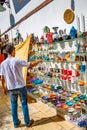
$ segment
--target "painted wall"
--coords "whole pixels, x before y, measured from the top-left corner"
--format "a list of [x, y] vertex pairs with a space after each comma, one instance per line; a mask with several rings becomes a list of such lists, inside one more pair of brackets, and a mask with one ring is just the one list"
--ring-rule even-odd
[[[39, 37], [43, 34], [43, 30], [44, 26], [48, 26], [51, 30], [52, 31], [53, 31], [52, 28], [54, 26], [58, 26], [60, 30], [61, 29], [66, 29], [67, 35], [69, 32], [71, 27], [74, 26], [77, 28], [77, 24], [76, 17], [78, 15], [80, 19], [80, 29], [82, 32], [82, 24], [81, 15], [82, 13], [85, 17], [85, 24], [87, 21], [87, 0], [75, 0], [75, 18], [72, 24], [68, 24], [64, 21], [63, 16], [65, 10], [69, 8], [71, 8], [71, 0], [55, 0], [48, 5], [30, 17], [19, 25], [13, 29], [12, 30], [12, 35], [11, 35], [11, 31], [7, 33], [11, 36], [10, 37], [15, 37], [16, 29], [20, 29], [19, 30], [22, 35], [24, 39], [26, 38], [27, 34], [34, 33], [34, 34], [39, 36]], [[21, 11], [16, 14], [14, 8], [12, 0], [11, 2], [10, 0], [12, 12], [15, 18], [15, 22], [16, 22], [25, 15], [36, 7], [44, 1], [45, 0], [31, 0]], [[9, 16], [9, 9], [7, 8], [8, 9], [4, 12], [0, 13], [0, 26], [2, 34], [10, 25]], [[87, 29], [87, 25], [85, 25], [86, 27], [86, 31]]]

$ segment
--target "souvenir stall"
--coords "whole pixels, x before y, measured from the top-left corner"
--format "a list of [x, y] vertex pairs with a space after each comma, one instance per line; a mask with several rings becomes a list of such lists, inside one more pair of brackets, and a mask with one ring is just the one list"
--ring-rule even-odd
[[[62, 35], [62, 37], [59, 36], [57, 32], [55, 36], [55, 32], [50, 32], [50, 29], [47, 27], [44, 28], [45, 32], [45, 38], [44, 35], [42, 40], [42, 35], [40, 41], [34, 41], [32, 45], [31, 50], [29, 50], [30, 55], [32, 56], [29, 55], [28, 61], [33, 61], [39, 59], [43, 59], [43, 63], [31, 70], [28, 70], [27, 77], [27, 87], [29, 95], [38, 100], [40, 100], [55, 108], [57, 111], [58, 115], [62, 116], [63, 118], [72, 122], [80, 126], [81, 127], [86, 127], [87, 125], [86, 119], [87, 117], [87, 94], [86, 96], [87, 90], [87, 67], [86, 69], [87, 58], [86, 54], [87, 52], [85, 44], [87, 41], [87, 37], [83, 35], [83, 34], [78, 37], [78, 33], [74, 27], [71, 28], [70, 32], [75, 31], [75, 34], [66, 35]], [[52, 28], [57, 28], [58, 30], [58, 27], [54, 27]], [[84, 45], [79, 45], [79, 44], [83, 44]]]
[[[87, 31], [85, 31], [85, 23], [84, 16], [82, 16], [82, 22], [83, 30], [81, 33], [80, 29], [80, 25], [79, 18], [77, 15], [77, 22], [78, 26], [76, 29], [73, 25], [71, 28], [69, 34], [66, 33], [67, 28], [66, 27], [63, 31], [59, 26], [55, 26], [51, 28], [47, 26], [43, 27], [42, 35], [40, 39], [32, 34], [33, 41], [29, 51], [29, 54], [28, 61], [33, 61], [38, 59], [42, 59], [43, 63], [31, 70], [28, 70], [27, 77], [27, 86], [28, 94], [30, 95], [37, 100], [40, 100], [56, 109], [57, 113], [62, 117], [67, 120], [78, 125], [79, 127], [83, 127], [86, 128], [87, 126], [87, 66], [87, 57], [86, 55], [87, 51], [86, 47], [87, 41]], [[65, 10], [64, 15], [64, 19], [67, 24], [68, 24], [72, 23], [75, 17], [74, 10], [74, 6], [73, 4], [71, 9], [69, 9]], [[53, 28], [53, 31], [49, 31], [52, 30]]]
[[[74, 0], [71, 0], [71, 7], [66, 9], [65, 10], [63, 14], [63, 19], [65, 23], [69, 25], [72, 24], [68, 34], [67, 27], [61, 29], [60, 25], [55, 25], [51, 27], [47, 26], [49, 25], [44, 26], [40, 38], [33, 33], [24, 41], [19, 32], [17, 29], [16, 36], [13, 41], [14, 41], [16, 50], [16, 57], [23, 59], [27, 61], [34, 61], [39, 59], [43, 60], [42, 64], [40, 64], [35, 67], [31, 69], [29, 69], [23, 68], [23, 73], [24, 79], [26, 83], [28, 94], [33, 100], [32, 102], [38, 101], [39, 100], [56, 109], [57, 114], [66, 120], [67, 120], [83, 128], [87, 128], [87, 32], [85, 26], [86, 21], [85, 17], [82, 13], [81, 16], [81, 20], [78, 15], [76, 17], [75, 14], [75, 4]], [[12, 25], [11, 29], [31, 16], [31, 13], [33, 16], [32, 11], [26, 15], [21, 19], [13, 26]], [[33, 12], [37, 12], [40, 9], [49, 3], [54, 0], [49, 0], [48, 3], [42, 4], [33, 10]], [[72, 21], [76, 20], [77, 26], [76, 28], [72, 23], [74, 22]], [[20, 45], [19, 42], [23, 42]]]

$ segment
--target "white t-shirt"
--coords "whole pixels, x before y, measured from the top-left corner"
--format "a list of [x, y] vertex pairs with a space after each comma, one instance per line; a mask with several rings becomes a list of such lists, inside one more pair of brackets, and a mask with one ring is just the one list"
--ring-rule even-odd
[[1, 75], [4, 75], [5, 79], [5, 81], [7, 85], [8, 90], [11, 90], [24, 87], [26, 85], [23, 78], [22, 71], [22, 67], [29, 67], [30, 65], [30, 63], [20, 59], [13, 57], [9, 57], [1, 63]]

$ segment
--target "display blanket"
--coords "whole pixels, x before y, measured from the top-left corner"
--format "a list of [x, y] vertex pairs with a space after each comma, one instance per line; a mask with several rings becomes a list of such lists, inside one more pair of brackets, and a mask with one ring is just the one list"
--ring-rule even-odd
[[[31, 36], [29, 36], [25, 41], [15, 46], [15, 47], [16, 52], [15, 57], [25, 60], [26, 62], [28, 58], [29, 48], [31, 41]], [[27, 68], [25, 67], [23, 67], [23, 75], [25, 82], [26, 84], [26, 82]]]

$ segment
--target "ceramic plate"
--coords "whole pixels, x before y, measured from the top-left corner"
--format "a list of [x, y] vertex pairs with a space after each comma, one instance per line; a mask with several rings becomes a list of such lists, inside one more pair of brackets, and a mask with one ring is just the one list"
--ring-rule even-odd
[[65, 9], [64, 16], [64, 21], [68, 24], [72, 23], [74, 19], [75, 16], [73, 11], [71, 9], [67, 9], [66, 11]]

